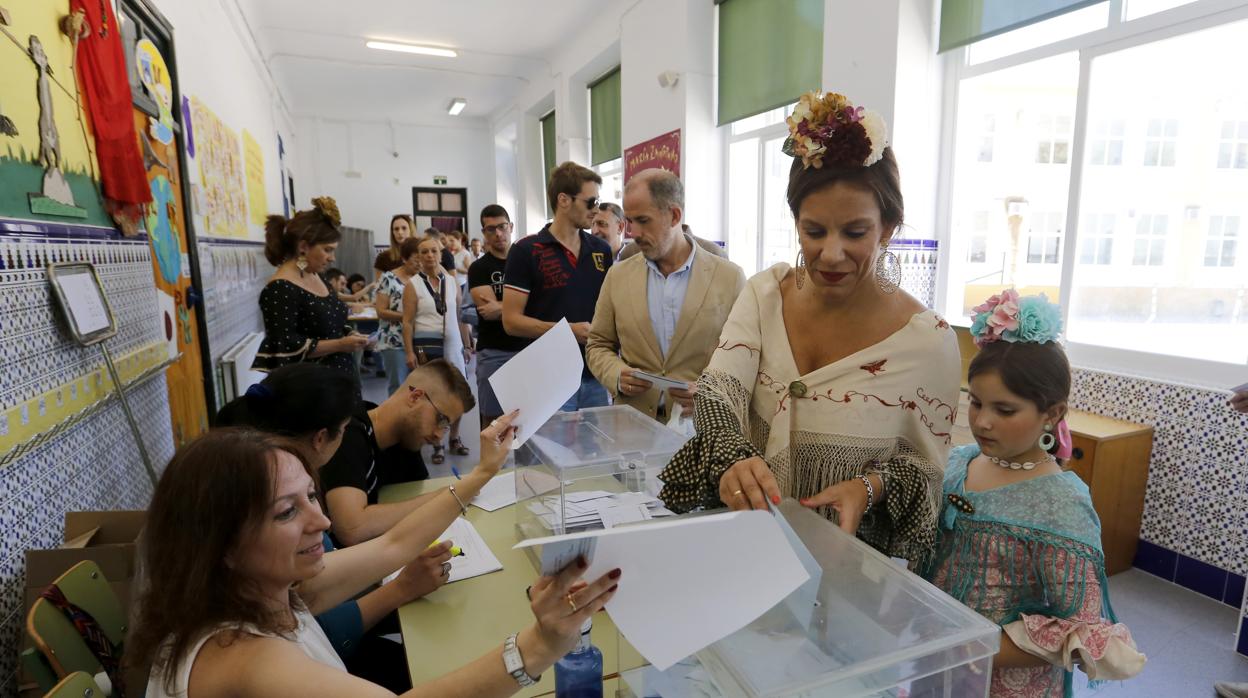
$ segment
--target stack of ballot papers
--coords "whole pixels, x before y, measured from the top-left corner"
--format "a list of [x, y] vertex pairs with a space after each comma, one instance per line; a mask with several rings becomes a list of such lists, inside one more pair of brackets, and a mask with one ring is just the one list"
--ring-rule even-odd
[[527, 504], [529, 510], [541, 520], [545, 528], [553, 532], [562, 528], [564, 532], [593, 528], [608, 528], [673, 515], [658, 498], [646, 493], [618, 493], [596, 490], [592, 491], [567, 493], [562, 498], [562, 519], [560, 514], [561, 498], [557, 495], [544, 496]]
[[472, 505], [489, 512], [514, 504], [517, 500], [515, 478], [515, 471], [511, 470], [503, 474], [497, 475], [489, 481], [471, 501]]

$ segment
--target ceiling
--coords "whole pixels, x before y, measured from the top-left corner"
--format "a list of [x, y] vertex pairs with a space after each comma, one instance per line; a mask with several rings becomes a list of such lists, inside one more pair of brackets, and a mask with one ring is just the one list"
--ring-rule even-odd
[[[243, 14], [294, 116], [366, 121], [391, 120], [402, 123], [448, 123], [447, 106], [453, 97], [464, 97], [468, 105], [459, 118], [466, 122], [486, 118], [518, 96], [528, 83], [525, 76], [548, 66], [566, 40], [619, 0], [358, 0], [348, 3], [337, 0], [235, 0]], [[442, 58], [368, 49], [364, 42], [373, 39], [454, 48], [460, 55], [456, 58]]]

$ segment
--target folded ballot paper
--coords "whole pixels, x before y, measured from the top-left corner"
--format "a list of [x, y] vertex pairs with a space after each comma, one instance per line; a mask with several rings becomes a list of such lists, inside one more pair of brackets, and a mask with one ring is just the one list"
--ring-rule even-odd
[[542, 523], [545, 528], [553, 532], [558, 530], [571, 531], [586, 528], [607, 528], [674, 515], [670, 510], [666, 509], [658, 498], [646, 493], [613, 493], [605, 491], [587, 491], [564, 494], [562, 498], [557, 495], [544, 496], [528, 503], [527, 507]]
[[514, 546], [518, 548], [541, 546], [541, 574], [553, 574], [582, 555], [591, 563], [583, 578], [593, 580], [615, 568], [622, 570], [618, 591], [605, 608], [624, 637], [658, 670], [663, 671], [692, 654], [746, 626], [811, 579], [774, 514], [764, 511], [744, 511], [675, 519], [526, 540]]

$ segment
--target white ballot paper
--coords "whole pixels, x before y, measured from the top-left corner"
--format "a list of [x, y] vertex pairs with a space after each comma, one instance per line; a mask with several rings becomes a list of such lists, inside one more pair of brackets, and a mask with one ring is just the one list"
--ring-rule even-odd
[[688, 382], [676, 380], [634, 369], [633, 373], [633, 377], [651, 382], [654, 388], [662, 390], [676, 389], [687, 390], [689, 387]]
[[[450, 561], [452, 566], [448, 584], [501, 570], [503, 566], [490, 549], [474, 526], [465, 518], [459, 517], [451, 525], [437, 540], [444, 542], [449, 540], [463, 551], [464, 555], [452, 557]], [[393, 581], [401, 572], [403, 568], [384, 578], [383, 584]]]
[[491, 479], [480, 491], [478, 495], [471, 500], [471, 504], [486, 511], [492, 512], [496, 510], [516, 503], [515, 470], [510, 470]]
[[515, 423], [516, 433], [512, 448], [518, 448], [546, 422], [579, 389], [584, 363], [578, 344], [567, 320], [563, 319], [539, 338], [509, 360], [488, 379], [505, 414], [517, 409], [521, 411]]
[[583, 578], [591, 581], [617, 567], [622, 571], [619, 590], [605, 608], [623, 635], [660, 672], [690, 655], [748, 625], [810, 578], [774, 516], [766, 511], [741, 511], [526, 540], [514, 547], [542, 546], [542, 575], [557, 571], [583, 554], [591, 563]]

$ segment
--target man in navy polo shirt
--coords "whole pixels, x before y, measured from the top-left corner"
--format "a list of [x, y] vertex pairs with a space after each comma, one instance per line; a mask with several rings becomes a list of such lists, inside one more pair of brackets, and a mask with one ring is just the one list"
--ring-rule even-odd
[[[585, 231], [591, 211], [595, 210], [602, 181], [596, 172], [572, 162], [565, 162], [552, 171], [548, 185], [548, 199], [554, 219], [539, 232], [514, 243], [509, 251], [505, 270], [502, 321], [507, 334], [530, 342], [550, 329], [561, 319], [566, 318], [584, 353], [600, 289], [612, 262], [612, 252], [609, 244]], [[592, 376], [587, 365], [582, 373], [580, 390], [561, 407], [565, 411], [608, 405], [608, 391]]]

